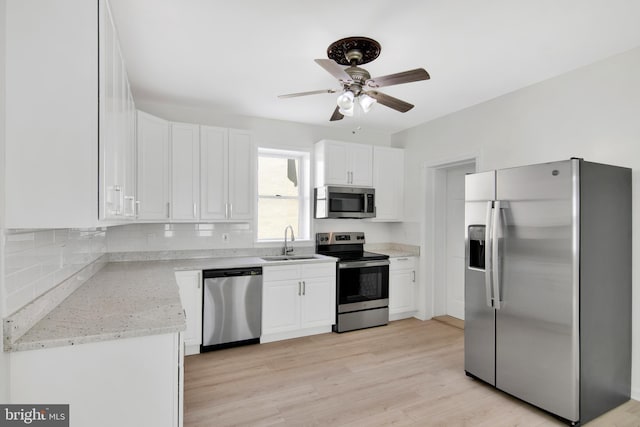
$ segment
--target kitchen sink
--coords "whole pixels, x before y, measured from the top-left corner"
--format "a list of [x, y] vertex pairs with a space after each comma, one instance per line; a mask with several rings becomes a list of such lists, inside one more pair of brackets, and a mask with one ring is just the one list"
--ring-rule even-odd
[[260, 258], [267, 262], [274, 261], [278, 261], [299, 260], [314, 259], [318, 258], [314, 254], [311, 254], [307, 255], [284, 255], [268, 256], [264, 256]]

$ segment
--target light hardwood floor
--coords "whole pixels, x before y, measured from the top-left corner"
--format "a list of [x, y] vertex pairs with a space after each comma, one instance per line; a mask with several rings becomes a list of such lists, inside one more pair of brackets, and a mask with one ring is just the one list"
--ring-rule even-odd
[[[408, 319], [391, 323], [387, 326], [339, 334], [326, 334], [266, 344], [235, 348], [187, 357], [185, 363], [185, 427], [206, 426], [386, 426], [559, 426], [565, 425], [546, 414], [466, 376], [463, 369], [463, 330], [441, 322]], [[591, 427], [614, 426], [640, 426], [640, 402], [631, 401], [587, 425]]]

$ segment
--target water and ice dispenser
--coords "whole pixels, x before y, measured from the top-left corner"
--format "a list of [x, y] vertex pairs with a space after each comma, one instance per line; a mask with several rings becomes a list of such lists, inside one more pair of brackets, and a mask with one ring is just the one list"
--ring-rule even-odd
[[472, 225], [468, 227], [469, 249], [469, 267], [472, 268], [484, 270], [485, 268], [485, 225]]

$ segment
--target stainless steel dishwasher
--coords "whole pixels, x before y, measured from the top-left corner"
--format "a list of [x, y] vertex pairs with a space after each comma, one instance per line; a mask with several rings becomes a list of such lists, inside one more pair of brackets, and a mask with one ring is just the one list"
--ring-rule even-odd
[[203, 311], [202, 340], [201, 351], [207, 351], [241, 345], [259, 343], [261, 332], [262, 288], [262, 267], [257, 267], [208, 270], [203, 271]]

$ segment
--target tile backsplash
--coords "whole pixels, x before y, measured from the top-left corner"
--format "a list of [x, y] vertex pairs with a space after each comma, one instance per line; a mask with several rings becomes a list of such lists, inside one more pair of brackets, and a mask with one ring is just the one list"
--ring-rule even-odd
[[187, 223], [159, 224], [154, 223], [144, 224], [139, 223], [108, 228], [106, 236], [108, 252], [137, 252], [193, 250], [249, 248], [253, 247], [253, 234], [252, 223], [205, 223], [201, 224]]
[[49, 290], [97, 259], [106, 252], [106, 229], [99, 228], [87, 230], [74, 229], [24, 230], [11, 231], [7, 230], [5, 236], [5, 277], [6, 313], [10, 314]]

